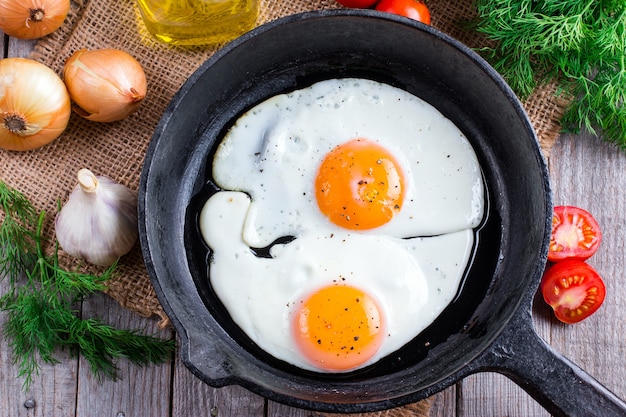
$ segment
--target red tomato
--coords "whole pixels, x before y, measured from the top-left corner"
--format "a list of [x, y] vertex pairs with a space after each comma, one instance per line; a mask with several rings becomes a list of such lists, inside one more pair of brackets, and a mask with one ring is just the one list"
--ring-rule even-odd
[[381, 0], [376, 6], [376, 10], [392, 13], [414, 19], [426, 24], [430, 24], [431, 20], [429, 9], [427, 7], [422, 1], [416, 0]]
[[580, 321], [588, 317], [600, 308], [605, 298], [606, 290], [604, 282], [595, 269], [583, 261], [569, 259], [555, 264], [544, 273], [540, 287], [544, 300], [552, 307], [557, 318], [562, 322], [572, 324]]
[[377, 1], [378, 0], [337, 0], [337, 2], [346, 7], [353, 8], [368, 8], [373, 6]]
[[549, 249], [548, 260], [554, 262], [558, 262], [567, 259], [585, 260], [592, 256], [597, 250], [602, 239], [602, 234], [599, 226], [597, 222], [590, 213], [580, 208], [572, 206], [555, 206], [552, 221], [552, 232]]

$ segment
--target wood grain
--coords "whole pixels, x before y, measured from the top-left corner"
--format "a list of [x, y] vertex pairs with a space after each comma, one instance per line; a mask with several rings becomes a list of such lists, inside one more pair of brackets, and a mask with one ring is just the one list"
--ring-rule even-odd
[[[14, 417], [27, 415], [37, 417], [44, 416], [63, 415], [74, 416], [76, 409], [77, 371], [78, 363], [76, 357], [66, 352], [59, 352], [55, 357], [60, 363], [54, 366], [50, 365], [42, 365], [39, 374], [35, 379], [27, 393], [22, 390], [23, 379], [17, 379], [18, 367], [13, 364], [12, 352], [7, 344], [3, 341], [0, 345], [0, 408], [4, 417]], [[6, 284], [3, 280], [0, 284], [0, 293], [4, 294], [6, 290]], [[29, 410], [25, 405], [27, 401], [34, 402], [35, 407]], [[0, 323], [4, 323], [6, 314], [0, 312]]]
[[593, 139], [589, 134], [581, 137], [564, 137], [560, 142], [557, 153], [550, 160], [551, 177], [555, 204], [577, 205], [590, 211], [598, 221], [603, 231], [603, 241], [597, 253], [587, 261], [604, 277], [607, 288], [607, 297], [601, 309], [590, 318], [573, 326], [561, 325], [551, 315], [542, 318], [548, 327], [548, 341], [560, 351], [621, 397], [626, 399], [626, 346], [623, 341], [626, 330], [626, 290], [624, 286], [624, 272], [626, 268], [626, 251], [624, 237], [626, 221], [626, 153], [609, 144]]
[[[169, 406], [172, 393], [172, 369], [169, 363], [138, 368], [127, 360], [121, 360], [117, 362], [119, 369], [117, 382], [99, 381], [94, 377], [86, 361], [81, 357], [79, 362], [77, 402], [77, 416], [116, 416], [121, 413], [127, 416], [144, 415], [154, 417], [166, 417], [170, 415]], [[147, 334], [156, 334], [164, 338], [172, 337], [171, 331], [159, 330], [156, 322], [152, 320], [137, 320], [136, 314], [121, 308], [117, 302], [102, 293], [98, 293], [82, 302], [82, 314], [84, 318], [98, 317], [108, 324], [120, 329], [140, 329]]]
[[[24, 393], [22, 389], [23, 379], [17, 379], [18, 369], [13, 363], [13, 355], [8, 345], [3, 341], [0, 345], [0, 409], [5, 417], [22, 416], [26, 415], [33, 416], [76, 415], [76, 400], [78, 359], [69, 352], [59, 352], [55, 357], [60, 363], [56, 365], [41, 365], [40, 375], [31, 386], [29, 392]], [[25, 57], [29, 55], [36, 42], [31, 40], [8, 40], [2, 35], [2, 50], [7, 52], [6, 56]], [[0, 280], [0, 294], [4, 294], [7, 283]], [[6, 314], [0, 313], [0, 323], [4, 323]], [[31, 404], [35, 404], [35, 408], [26, 408], [27, 401]]]
[[[626, 221], [626, 153], [587, 134], [562, 137], [551, 151], [549, 165], [555, 203], [577, 205], [587, 209], [595, 215], [604, 231], [604, 241], [598, 253], [589, 261], [605, 277], [607, 284], [607, 300], [599, 312], [582, 323], [567, 326], [557, 322], [549, 309], [539, 299], [533, 310], [536, 330], [541, 337], [621, 397], [626, 399], [626, 349], [623, 342], [626, 331], [626, 288], [623, 284], [626, 259], [624, 236]], [[62, 352], [57, 356], [61, 362], [55, 366], [45, 366], [29, 392], [23, 393], [8, 345], [4, 341], [0, 345], [0, 408], [3, 416], [123, 417], [176, 417], [183, 416], [204, 417], [314, 417], [315, 413], [270, 402], [240, 387], [211, 388], [198, 380], [185, 368], [177, 354], [170, 364], [138, 368], [124, 361], [120, 363], [120, 380], [116, 382], [105, 380], [100, 383], [93, 378], [84, 362], [67, 352]], [[550, 415], [520, 388], [501, 375], [485, 373], [469, 377], [432, 398], [431, 417], [543, 417]], [[146, 319], [120, 308], [115, 301], [100, 293], [82, 304], [82, 315], [97, 315], [107, 322], [126, 328], [144, 328], [148, 331], [158, 331], [155, 320]], [[27, 56], [35, 42], [11, 40], [5, 49], [9, 56]], [[28, 410], [23, 404], [28, 400], [34, 401], [35, 407]], [[0, 282], [0, 291], [4, 289], [5, 282]], [[5, 319], [0, 313], [0, 324]]]
[[203, 416], [218, 417], [238, 416], [265, 417], [265, 406], [266, 402], [263, 398], [237, 386], [231, 386], [220, 388], [212, 388], [193, 376], [180, 360], [180, 355], [176, 355], [174, 376], [172, 406], [172, 416]]

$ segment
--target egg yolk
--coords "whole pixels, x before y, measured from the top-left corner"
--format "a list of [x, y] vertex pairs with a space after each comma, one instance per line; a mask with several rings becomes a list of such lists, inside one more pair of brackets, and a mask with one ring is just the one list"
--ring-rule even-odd
[[360, 138], [339, 145], [326, 155], [319, 168], [315, 182], [316, 197], [319, 208], [333, 223], [341, 227], [353, 230], [366, 230], [381, 226], [390, 221], [401, 208], [403, 200], [404, 179], [400, 164], [385, 148], [368, 139]]
[[344, 371], [352, 369], [366, 362], [376, 353], [382, 343], [384, 334], [382, 314], [375, 300], [359, 289], [344, 285], [331, 285], [320, 289], [315, 292], [299, 306], [293, 325], [294, 334], [298, 346], [304, 357], [321, 370], [328, 371]]

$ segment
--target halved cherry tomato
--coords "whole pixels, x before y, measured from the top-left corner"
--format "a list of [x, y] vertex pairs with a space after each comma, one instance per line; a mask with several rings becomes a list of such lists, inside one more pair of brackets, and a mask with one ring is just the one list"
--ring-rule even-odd
[[337, 2], [346, 7], [353, 8], [368, 8], [373, 6], [377, 1], [378, 0], [337, 0]]
[[605, 298], [606, 290], [604, 282], [596, 270], [584, 261], [574, 260], [565, 260], [551, 266], [544, 274], [540, 287], [544, 300], [552, 307], [557, 318], [564, 323], [576, 323], [588, 317], [600, 308]]
[[430, 24], [431, 20], [430, 12], [427, 6], [422, 1], [416, 0], [381, 0], [376, 6], [376, 10], [393, 13], [414, 19], [426, 24]]
[[591, 214], [582, 208], [571, 206], [555, 206], [552, 221], [552, 232], [549, 249], [548, 260], [554, 262], [558, 262], [567, 259], [585, 260], [592, 256], [597, 250], [602, 239], [602, 234], [599, 226], [597, 222]]

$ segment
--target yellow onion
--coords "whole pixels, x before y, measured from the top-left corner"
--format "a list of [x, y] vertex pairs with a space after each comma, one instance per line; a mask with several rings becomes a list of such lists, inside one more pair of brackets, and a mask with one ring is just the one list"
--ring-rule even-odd
[[47, 35], [58, 29], [63, 23], [70, 9], [70, 0], [0, 0], [0, 29], [7, 35], [23, 39], [36, 39]]
[[74, 103], [73, 109], [80, 115], [86, 119], [98, 122], [110, 122], [124, 119], [139, 108], [146, 94], [147, 84], [145, 73], [140, 63], [125, 51], [113, 49], [88, 50], [84, 49], [76, 52], [66, 61], [64, 69], [64, 80], [71, 98]]
[[56, 139], [66, 129], [71, 113], [70, 98], [64, 83], [54, 71], [45, 65], [34, 60], [23, 58], [8, 58], [0, 60], [0, 148], [11, 150], [22, 151], [38, 148]]

